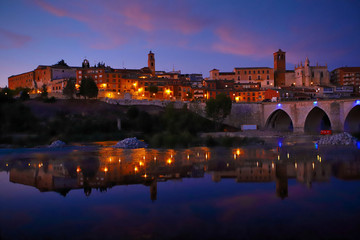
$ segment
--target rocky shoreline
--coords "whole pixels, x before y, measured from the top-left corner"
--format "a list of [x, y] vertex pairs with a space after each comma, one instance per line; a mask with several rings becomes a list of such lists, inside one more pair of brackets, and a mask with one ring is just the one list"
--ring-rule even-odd
[[139, 140], [136, 137], [132, 138], [127, 138], [119, 142], [112, 147], [117, 148], [134, 149], [141, 148], [147, 148], [148, 146], [148, 144], [144, 143], [145, 142]]
[[346, 132], [343, 133], [331, 135], [322, 136], [316, 143], [320, 145], [356, 145], [357, 143], [357, 139], [350, 134]]

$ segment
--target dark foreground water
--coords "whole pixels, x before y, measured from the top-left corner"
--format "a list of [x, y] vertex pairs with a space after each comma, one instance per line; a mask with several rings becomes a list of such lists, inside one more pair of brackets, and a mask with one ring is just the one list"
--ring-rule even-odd
[[114, 149], [110, 147], [80, 147], [57, 150], [22, 150], [10, 151], [0, 150], [0, 239], [360, 239], [360, 151], [356, 148], [336, 148], [294, 147], [288, 146], [283, 148], [266, 149], [259, 147], [228, 149], [230, 148], [195, 148], [184, 150], [158, 150], [148, 149], [128, 150]]

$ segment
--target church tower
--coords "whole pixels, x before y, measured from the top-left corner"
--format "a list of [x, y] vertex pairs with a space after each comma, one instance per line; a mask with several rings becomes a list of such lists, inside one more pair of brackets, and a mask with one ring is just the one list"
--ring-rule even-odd
[[148, 55], [148, 68], [151, 70], [152, 76], [155, 76], [155, 62], [154, 53], [153, 53], [150, 51]]
[[275, 86], [284, 86], [285, 84], [286, 63], [286, 61], [285, 56], [286, 52], [283, 52], [280, 48], [277, 52], [273, 53], [274, 59], [274, 74]]

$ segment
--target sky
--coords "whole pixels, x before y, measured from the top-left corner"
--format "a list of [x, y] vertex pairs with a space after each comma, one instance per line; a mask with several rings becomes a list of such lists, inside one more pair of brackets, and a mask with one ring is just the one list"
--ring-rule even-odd
[[201, 73], [207, 78], [211, 69], [216, 68], [222, 71], [232, 71], [234, 67], [273, 67], [273, 53], [280, 49], [286, 52], [287, 69], [291, 70], [297, 64], [309, 57], [311, 65], [328, 65], [329, 70], [344, 66], [360, 66], [360, 0], [354, 0], [135, 0], [0, 0], [0, 87], [6, 86], [9, 76], [33, 70], [39, 65], [52, 65], [63, 59], [71, 66], [80, 66], [85, 57], [89, 60], [91, 65], [101, 61], [114, 68], [141, 68], [147, 66], [147, 55], [150, 50], [155, 53], [156, 69], [168, 71], [179, 70], [183, 73]]

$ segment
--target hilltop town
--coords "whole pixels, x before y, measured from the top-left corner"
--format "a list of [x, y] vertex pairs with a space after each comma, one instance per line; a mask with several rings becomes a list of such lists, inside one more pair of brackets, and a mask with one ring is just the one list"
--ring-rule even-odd
[[286, 53], [280, 49], [273, 53], [274, 67], [234, 67], [233, 72], [222, 72], [218, 69], [209, 70], [209, 78], [203, 78], [202, 74], [184, 74], [179, 71], [173, 71], [169, 72], [157, 70], [155, 66], [155, 55], [151, 50], [148, 54], [148, 66], [140, 69], [113, 68], [101, 62], [92, 66], [88, 60], [84, 59], [81, 66], [68, 66], [63, 59], [54, 65], [40, 65], [33, 70], [8, 77], [8, 87], [13, 90], [21, 88], [29, 90], [30, 95], [36, 96], [46, 89], [50, 96], [58, 98], [64, 98], [63, 91], [69, 82], [73, 82], [78, 91], [83, 79], [91, 79], [96, 83], [98, 90], [97, 98], [120, 99], [135, 99], [183, 101], [205, 101], [221, 93], [225, 93], [234, 102], [273, 102], [291, 100], [333, 99], [359, 96], [360, 82], [360, 67], [340, 67], [329, 72], [327, 65], [312, 65], [307, 57], [303, 64], [300, 60], [293, 70], [286, 70]]

